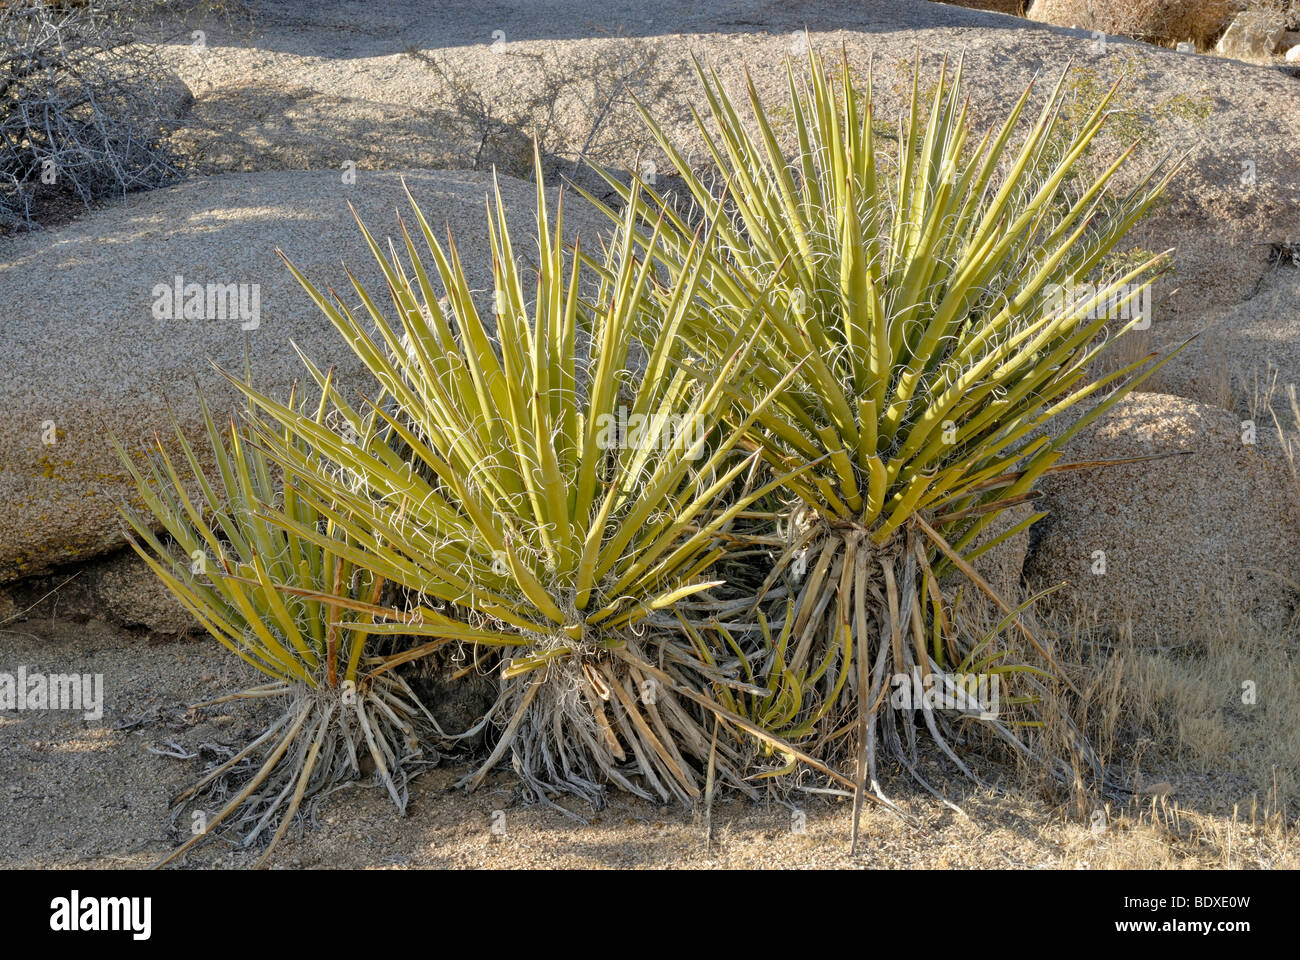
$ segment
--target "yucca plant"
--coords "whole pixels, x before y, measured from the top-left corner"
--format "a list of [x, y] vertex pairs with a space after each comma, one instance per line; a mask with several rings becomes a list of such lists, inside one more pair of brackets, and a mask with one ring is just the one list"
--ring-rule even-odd
[[[222, 803], [162, 864], [176, 858], [229, 820], [246, 848], [275, 828], [259, 864], [264, 863], [304, 800], [343, 781], [361, 777], [366, 756], [399, 809], [406, 809], [408, 771], [439, 758], [423, 731], [442, 737], [436, 721], [393, 667], [410, 656], [379, 656], [360, 627], [370, 619], [330, 600], [336, 594], [375, 604], [384, 590], [384, 580], [350, 559], [349, 533], [309, 500], [299, 497], [282, 473], [234, 422], [223, 432], [200, 400], [216, 474], [210, 477], [194, 447], [178, 427], [174, 443], [184, 458], [179, 467], [161, 439], [144, 458], [132, 457], [114, 440], [117, 451], [132, 474], [144, 509], [125, 509], [129, 543], [199, 623], [227, 649], [266, 677], [267, 683], [198, 706], [244, 699], [286, 701], [287, 707], [262, 734], [171, 801], [178, 814], [195, 798]], [[267, 510], [315, 533], [308, 539], [267, 521]], [[285, 432], [282, 442], [294, 446], [295, 437]], [[327, 411], [318, 404], [317, 419]]]
[[[1003, 123], [971, 147], [959, 65], [951, 78], [946, 60], [927, 102], [920, 92], [920, 61], [912, 78], [910, 107], [887, 151], [873, 127], [871, 81], [859, 91], [845, 56], [836, 76], [811, 52], [805, 78], [787, 68], [792, 151], [782, 152], [773, 115], [748, 82], [746, 119], [715, 73], [696, 64], [709, 119], [694, 115], [714, 168], [712, 177], [696, 172], [648, 112], [644, 118], [693, 200], [694, 220], [643, 182], [604, 177], [641, 222], [638, 241], [673, 291], [689, 276], [695, 304], [678, 328], [696, 355], [713, 358], [737, 333], [736, 319], [760, 311], [752, 380], [763, 390], [794, 379], [755, 419], [750, 435], [794, 499], [785, 516], [783, 546], [763, 594], [793, 594], [793, 604], [770, 627], [731, 628], [728, 637], [758, 685], [771, 689], [767, 719], [816, 756], [842, 755], [853, 740], [859, 801], [867, 779], [876, 794], [879, 747], [915, 772], [916, 723], [922, 723], [953, 760], [967, 770], [948, 742], [961, 734], [935, 709], [889, 709], [895, 679], [920, 674], [950, 688], [958, 671], [1021, 677], [1025, 693], [984, 723], [1023, 750], [1013, 723], [1034, 721], [1026, 706], [1038, 677], [1030, 662], [1070, 683], [1021, 615], [1017, 598], [998, 596], [970, 564], [979, 553], [1027, 528], [1038, 513], [992, 537], [988, 529], [1006, 509], [1033, 499], [1033, 483], [1047, 472], [1081, 466], [1059, 462], [1065, 441], [1164, 361], [1152, 357], [1094, 377], [1094, 363], [1106, 346], [1143, 319], [1131, 309], [1169, 262], [1166, 253], [1117, 274], [1106, 274], [1107, 255], [1161, 193], [1178, 165], [1165, 159], [1123, 193], [1110, 188], [1133, 146], [1092, 174], [1084, 162], [1103, 127], [1116, 84], [1072, 130], [1063, 117], [1065, 73], [1026, 132], [1020, 122], [1033, 93], [1028, 87]], [[956, 620], [946, 583], [963, 575], [994, 604], [1005, 621], [978, 635]], [[1069, 407], [1100, 401], [1054, 438], [1047, 426]], [[1029, 654], [1014, 664], [1001, 637]], [[614, 219], [627, 217], [586, 194]]]
[[[410, 197], [423, 253], [402, 222], [403, 258], [391, 240], [386, 253], [361, 225], [393, 298], [391, 319], [354, 278], [358, 316], [337, 296], [329, 300], [292, 264], [289, 268], [377, 381], [377, 394], [354, 406], [315, 365], [308, 365], [337, 422], [306, 416], [246, 385], [257, 442], [283, 470], [297, 498], [347, 532], [341, 554], [375, 578], [401, 586], [404, 600], [387, 606], [344, 596], [335, 602], [376, 621], [359, 628], [367, 634], [426, 638], [419, 650], [458, 648], [466, 667], [500, 672], [500, 697], [485, 721], [499, 728], [491, 755], [466, 781], [472, 787], [507, 756], [530, 795], [545, 801], [564, 791], [597, 803], [611, 782], [641, 796], [699, 798], [710, 756], [719, 777], [746, 790], [737, 754], [725, 744], [716, 750], [708, 735], [710, 711], [720, 708], [699, 676], [710, 670], [679, 637], [651, 628], [650, 616], [709, 589], [708, 568], [722, 554], [725, 532], [747, 504], [777, 488], [781, 477], [743, 486], [758, 464], [758, 450], [740, 450], [741, 440], [783, 385], [779, 379], [750, 401], [744, 373], [761, 311], [750, 307], [731, 319], [729, 340], [708, 360], [686, 358], [676, 332], [694, 307], [705, 240], [683, 249], [682, 269], [672, 289], [659, 288], [649, 262], [635, 256], [634, 206], [603, 253], [603, 281], [585, 294], [580, 244], [567, 261], [562, 242], [562, 203], [551, 226], [538, 167], [536, 283], [524, 283], [499, 192], [487, 211], [494, 263], [492, 321], [482, 315], [453, 239], [442, 245]], [[329, 547], [329, 536], [286, 511], [268, 508], [261, 515], [297, 539]]]

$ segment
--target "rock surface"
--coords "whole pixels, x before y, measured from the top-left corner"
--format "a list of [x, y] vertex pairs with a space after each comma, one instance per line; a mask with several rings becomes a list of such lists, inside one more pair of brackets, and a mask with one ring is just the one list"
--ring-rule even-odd
[[[972, 565], [994, 591], [1014, 606], [1020, 602], [1022, 578], [1031, 535], [1030, 531], [1026, 530], [1016, 534], [991, 547], [972, 561]], [[1033, 504], [1021, 504], [1004, 510], [994, 522], [972, 543], [972, 549], [991, 541], [1025, 520], [1036, 510]], [[968, 584], [964, 589], [969, 593], [973, 588]]]
[[1251, 401], [1276, 372], [1279, 387], [1300, 383], [1300, 265], [1283, 256], [1260, 281], [1252, 296], [1207, 325], [1205, 330], [1173, 362], [1173, 370], [1161, 378], [1161, 385], [1181, 395], [1211, 398], [1245, 416], [1250, 410]]
[[[351, 307], [360, 304], [339, 261], [345, 261], [381, 305], [387, 301], [380, 274], [347, 207], [349, 200], [379, 239], [398, 232], [395, 212], [409, 211], [398, 173], [360, 173], [351, 187], [335, 172], [226, 175], [138, 195], [57, 229], [0, 241], [0, 298], [7, 320], [0, 337], [0, 496], [0, 582], [41, 572], [57, 564], [102, 553], [122, 544], [116, 507], [132, 488], [106, 437], [111, 433], [128, 446], [149, 442], [155, 432], [171, 437], [169, 407], [188, 430], [199, 426], [195, 384], [210, 398], [219, 419], [231, 405], [231, 393], [209, 361], [240, 373], [246, 352], [255, 385], [281, 395], [305, 373], [291, 343], [323, 367], [333, 364], [344, 389], [371, 388], [354, 356], [274, 254], [279, 246], [320, 287], [330, 283]], [[405, 179], [435, 231], [449, 223], [472, 281], [480, 288], [492, 284], [484, 205], [492, 178], [479, 172], [408, 172]], [[153, 308], [181, 276], [186, 284], [242, 285], [250, 316], [256, 290], [259, 315], [255, 324], [236, 315], [223, 319], [158, 319]], [[533, 248], [535, 187], [501, 177], [521, 257]], [[589, 236], [605, 222], [573, 205], [565, 224]]]
[[203, 632], [201, 628], [148, 567], [129, 548], [42, 576], [28, 578], [10, 585], [3, 595], [25, 617], [77, 621], [99, 620], [117, 627], [146, 629], [154, 634], [167, 635]]
[[[372, 0], [361, 30], [352, 6], [340, 0], [304, 4], [264, 0], [249, 36], [211, 28], [207, 53], [199, 56], [187, 44], [170, 48], [174, 67], [197, 93], [191, 134], [215, 159], [229, 154], [231, 163], [333, 169], [352, 159], [360, 168], [438, 165], [489, 166], [526, 178], [527, 153], [509, 146], [536, 133], [550, 161], [570, 173], [580, 153], [617, 169], [638, 163], [664, 186], [667, 168], [634, 108], [629, 93], [650, 104], [672, 139], [703, 157], [689, 109], [699, 101], [691, 56], [707, 60], [728, 83], [739, 84], [746, 64], [762, 97], [772, 104], [785, 98], [784, 60], [802, 53], [805, 43], [835, 59], [843, 48], [859, 75], [874, 61], [880, 122], [890, 125], [910, 90], [912, 56], [919, 47], [926, 77], [934, 77], [943, 58], [963, 55], [975, 129], [1000, 120], [1026, 83], [1038, 76], [1039, 97], [1068, 62], [1078, 71], [1067, 87], [1072, 101], [1096, 97], [1121, 73], [1130, 79], [1110, 123], [1109, 154], [1144, 136], [1130, 169], [1133, 176], [1167, 151], [1191, 154], [1163, 204], [1131, 233], [1131, 244], [1153, 251], [1176, 247], [1176, 274], [1159, 282], [1155, 296], [1154, 345], [1177, 343], [1243, 300], [1268, 268], [1266, 241], [1300, 234], [1300, 164], [1295, 163], [1295, 144], [1300, 141], [1300, 78], [1235, 60], [1194, 56], [1113, 35], [1099, 48], [1088, 29], [1076, 30], [924, 0], [807, 0], [801, 3], [669, 0], [653, 5], [611, 0], [594, 13], [583, 0], [505, 0], [488, 8], [466, 3], [423, 4], [408, 0]], [[1152, 385], [1174, 391], [1196, 377], [1192, 369], [1180, 381]], [[238, 157], [240, 140], [253, 143], [254, 158]], [[284, 117], [279, 97], [294, 99]]]
[[1271, 56], [1281, 40], [1284, 32], [1284, 26], [1279, 17], [1263, 11], [1249, 10], [1237, 15], [1217, 43], [1215, 49], [1219, 55], [1244, 60], [1265, 60]]
[[1096, 617], [1112, 627], [1127, 620], [1138, 640], [1173, 642], [1209, 607], [1226, 608], [1274, 628], [1285, 625], [1294, 598], [1293, 589], [1276, 575], [1295, 581], [1300, 564], [1300, 529], [1294, 483], [1274, 440], [1260, 424], [1255, 445], [1243, 444], [1240, 420], [1228, 411], [1166, 395], [1140, 393], [1132, 394], [1074, 438], [1066, 452], [1067, 461], [1184, 453], [1167, 459], [1059, 474], [1043, 480], [1042, 508], [1051, 512], [1038, 526], [1026, 565], [1026, 584], [1033, 591], [1067, 579], [1070, 585], [1047, 599], [1051, 609], [1069, 616]]

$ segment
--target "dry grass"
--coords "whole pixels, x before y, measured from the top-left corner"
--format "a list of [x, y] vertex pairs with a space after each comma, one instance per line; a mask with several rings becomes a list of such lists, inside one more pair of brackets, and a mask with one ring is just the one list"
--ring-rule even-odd
[[[1154, 648], [1132, 640], [1133, 615], [1111, 609], [1092, 621], [1057, 622], [1057, 652], [1085, 696], [1044, 705], [1043, 753], [1074, 757], [1075, 789], [1064, 790], [1040, 769], [1023, 766], [1020, 780], [1026, 792], [1036, 792], [1067, 821], [1089, 829], [1070, 833], [1065, 848], [1071, 856], [1099, 868], [1274, 867], [1297, 862], [1300, 801], [1300, 642], [1295, 621], [1281, 629], [1264, 627], [1232, 605], [1232, 582], [1225, 577], [1225, 587], [1188, 612], [1177, 640]], [[1275, 371], [1247, 379], [1226, 370], [1204, 381], [1223, 395], [1202, 398], [1250, 415], [1258, 423], [1260, 443], [1274, 442], [1267, 433], [1272, 422], [1300, 503], [1300, 400], [1293, 385], [1280, 389]], [[1068, 750], [1075, 727], [1083, 729], [1105, 772], [1106, 791], [1097, 788], [1077, 752]], [[1300, 591], [1300, 583], [1291, 571], [1252, 573], [1278, 576], [1278, 589]]]
[[1242, 814], [1234, 810], [1232, 817], [1209, 815], [1157, 797], [1138, 798], [1124, 811], [1109, 811], [1103, 828], [1069, 832], [1064, 845], [1064, 858], [1094, 869], [1265, 869], [1294, 868], [1300, 860], [1300, 848], [1293, 825], [1288, 825], [1280, 814], [1265, 814], [1257, 808]]
[[[1113, 687], [1122, 699], [1122, 710], [1107, 713], [1118, 723], [1127, 723], [1149, 756], [1134, 756], [1133, 776], [1139, 777], [1142, 759], [1166, 761], [1188, 772], [1211, 775], [1225, 787], [1233, 783], [1250, 795], [1271, 796], [1270, 804], [1277, 805], [1295, 796], [1298, 784], [1296, 767], [1300, 753], [1300, 701], [1293, 694], [1300, 682], [1300, 665], [1295, 642], [1260, 630], [1252, 622], [1224, 616], [1189, 635], [1179, 648], [1145, 650], [1121, 642], [1110, 668], [1122, 677]], [[1220, 796], [1224, 804], [1241, 802], [1242, 793]], [[1119, 730], [1105, 733], [1119, 742]]]
[[[1084, 729], [1106, 771], [1105, 781], [1129, 800], [1115, 810], [1106, 805], [1101, 792], [1086, 785], [1085, 771], [1079, 769], [1079, 788], [1063, 800], [1045, 787], [1041, 771], [1025, 770], [1024, 776], [1080, 819], [1089, 804], [1088, 821], [1108, 840], [1091, 866], [1135, 867], [1275, 865], [1295, 861], [1300, 791], [1300, 647], [1294, 621], [1284, 630], [1265, 628], [1231, 605], [1231, 582], [1224, 590], [1195, 610], [1188, 610], [1184, 629], [1175, 642], [1153, 647], [1133, 642], [1130, 617], [1108, 610], [1104, 628], [1098, 621], [1062, 624], [1058, 652], [1084, 686], [1085, 697], [1048, 712], [1043, 738], [1060, 741], [1065, 735], [1051, 720], [1067, 713]], [[1300, 500], [1299, 448], [1293, 430], [1300, 425], [1300, 405], [1290, 387], [1287, 416], [1273, 416]], [[1246, 406], [1262, 426], [1277, 409], [1276, 377], [1256, 384]], [[1300, 589], [1282, 575], [1278, 589]]]
[[[1042, 829], [1062, 845], [1062, 864], [1110, 869], [1267, 868], [1297, 864], [1300, 851], [1297, 817], [1300, 807], [1300, 704], [1293, 692], [1300, 683], [1300, 653], [1294, 640], [1268, 632], [1229, 611], [1189, 619], [1189, 630], [1178, 644], [1159, 648], [1137, 646], [1128, 632], [1075, 621], [1062, 631], [1056, 652], [1069, 665], [1085, 696], [1043, 705], [1039, 744], [1044, 754], [1072, 757], [1074, 786], [1065, 789], [1039, 766], [1021, 765], [1018, 792], [1038, 798], [1052, 814]], [[1090, 774], [1081, 752], [1069, 748], [1082, 727], [1104, 770], [1105, 790]]]

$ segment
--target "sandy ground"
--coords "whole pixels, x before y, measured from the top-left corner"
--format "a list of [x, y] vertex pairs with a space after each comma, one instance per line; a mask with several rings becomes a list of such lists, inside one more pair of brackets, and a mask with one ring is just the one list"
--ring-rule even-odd
[[[877, 113], [891, 123], [910, 87], [912, 57], [919, 48], [932, 68], [940, 56], [965, 57], [976, 130], [1001, 118], [1032, 76], [1045, 80], [1073, 62], [1078, 71], [1069, 90], [1099, 92], [1122, 73], [1130, 82], [1117, 102], [1115, 149], [1141, 134], [1145, 141], [1121, 178], [1134, 176], [1167, 150], [1191, 156], [1164, 204], [1136, 226], [1130, 240], [1153, 251], [1177, 247], [1177, 282], [1158, 287], [1160, 320], [1152, 333], [1161, 344], [1178, 342], [1248, 296], [1267, 270], [1268, 243], [1294, 235], [1300, 220], [1292, 148], [1300, 125], [1294, 77], [1279, 70], [1212, 56], [1189, 56], [1119, 37], [1095, 54], [1091, 34], [944, 4], [895, 0], [801, 0], [796, 3], [664, 0], [649, 4], [617, 0], [594, 7], [579, 0], [503, 0], [494, 4], [370, 0], [362, 17], [348, 0], [301, 3], [259, 0], [252, 18], [209, 23], [205, 47], [197, 49], [182, 36], [166, 49], [166, 60], [191, 89], [196, 100], [182, 139], [200, 171], [337, 168], [351, 160], [360, 170], [405, 167], [490, 167], [528, 178], [533, 133], [547, 155], [569, 173], [579, 153], [619, 170], [642, 159], [669, 170], [626, 97], [609, 99], [616, 75], [653, 108], [670, 139], [686, 153], [701, 148], [690, 112], [698, 96], [691, 58], [698, 55], [735, 82], [745, 66], [764, 100], [778, 103], [786, 94], [784, 59], [799, 48], [805, 28], [815, 50], [875, 64]], [[1192, 397], [1203, 372], [1176, 360], [1163, 374], [1169, 392]], [[1236, 359], [1259, 360], [1258, 348]], [[482, 143], [484, 124], [496, 131]]]
[[[678, 807], [661, 807], [615, 795], [603, 811], [579, 810], [587, 822], [518, 802], [509, 772], [497, 773], [474, 795], [453, 787], [468, 765], [463, 759], [432, 768], [415, 779], [407, 817], [399, 816], [381, 789], [360, 783], [330, 795], [288, 835], [272, 857], [276, 867], [425, 868], [718, 868], [913, 868], [1300, 867], [1294, 833], [1265, 818], [1243, 795], [1234, 820], [1230, 783], [1212, 783], [1190, 771], [1146, 770], [1146, 781], [1167, 778], [1178, 785], [1178, 795], [1160, 802], [1148, 796], [1108, 813], [1102, 830], [1096, 813], [1064, 809], [1019, 786], [998, 797], [933, 769], [944, 789], [966, 812], [965, 818], [902, 780], [890, 789], [917, 822], [913, 825], [870, 806], [863, 813], [862, 850], [850, 857], [851, 804], [810, 795], [801, 811], [776, 803], [720, 802], [714, 807], [711, 844], [702, 818]], [[59, 710], [0, 713], [0, 868], [143, 868], [170, 852], [168, 798], [198, 778], [204, 763], [159, 755], [177, 745], [191, 753], [206, 743], [234, 745], [256, 733], [257, 719], [244, 705], [190, 711], [185, 704], [231, 691], [247, 679], [205, 640], [158, 640], [97, 623], [31, 620], [0, 630], [0, 670], [103, 673], [106, 711], [98, 723]], [[245, 866], [257, 856], [219, 835], [182, 862], [187, 868]]]

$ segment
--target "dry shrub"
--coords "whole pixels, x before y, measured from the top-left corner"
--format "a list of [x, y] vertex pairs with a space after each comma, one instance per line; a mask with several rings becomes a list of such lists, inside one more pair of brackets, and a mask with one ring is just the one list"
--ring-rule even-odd
[[[1114, 799], [1152, 806], [1153, 796], [1143, 790], [1155, 781], [1171, 781], [1178, 802], [1227, 815], [1237, 810], [1253, 824], [1274, 818], [1283, 826], [1293, 821], [1300, 796], [1300, 701], [1294, 694], [1300, 683], [1300, 653], [1295, 620], [1281, 628], [1263, 626], [1232, 601], [1238, 595], [1230, 582], [1184, 614], [1182, 630], [1159, 647], [1135, 642], [1132, 635], [1133, 612], [1106, 610], [1104, 619], [1053, 619], [1057, 653], [1084, 694], [1044, 706], [1043, 753], [1063, 756], [1076, 728], [1083, 730], [1105, 772], [1105, 790], [1095, 790], [1079, 768], [1079, 788], [1065, 799], [1037, 768], [1026, 767], [1025, 777], [1055, 801], [1068, 800], [1081, 816]], [[1271, 370], [1247, 397], [1236, 397], [1260, 424], [1260, 442], [1278, 442], [1293, 482], [1287, 494], [1300, 504], [1300, 400], [1293, 385], [1281, 388]], [[1293, 570], [1250, 572], [1275, 579], [1279, 591], [1300, 590], [1300, 579]], [[1186, 836], [1182, 825], [1158, 822], [1165, 813], [1151, 807], [1148, 826]], [[1275, 441], [1264, 436], [1270, 419], [1278, 432]]]
[[1030, 0], [949, 0], [955, 5], [982, 10], [1020, 16], [1024, 15], [1025, 9], [1029, 6]]
[[[1286, 631], [1266, 631], [1232, 608], [1219, 608], [1194, 621], [1177, 642], [1160, 648], [1136, 644], [1130, 632], [1081, 621], [1057, 622], [1056, 653], [1084, 694], [1079, 698], [1059, 687], [1049, 688], [1037, 714], [1044, 720], [1034, 744], [1040, 755], [1066, 757], [1074, 783], [1066, 788], [1041, 765], [1021, 763], [1021, 784], [1065, 817], [1057, 841], [1061, 865], [1104, 869], [1272, 868], [1296, 865], [1300, 856], [1296, 827], [1300, 782], [1300, 703], [1293, 694], [1300, 679], [1300, 651]], [[1105, 774], [1091, 778], [1087, 754], [1073, 748], [1082, 730]]]
[[1219, 36], [1241, 4], [1236, 0], [1035, 0], [1026, 15], [1031, 19], [1061, 26], [1103, 31], [1108, 34], [1124, 35], [1164, 45], [1191, 40], [1204, 50]]
[[139, 0], [107, 0], [94, 4], [12, 0], [0, 5], [0, 227], [30, 224], [41, 217], [40, 210], [61, 208], [70, 199], [87, 205], [107, 195], [160, 186], [179, 174], [179, 162], [165, 143], [176, 117], [178, 81], [163, 65], [154, 45], [140, 40], [140, 18], [153, 4]]

